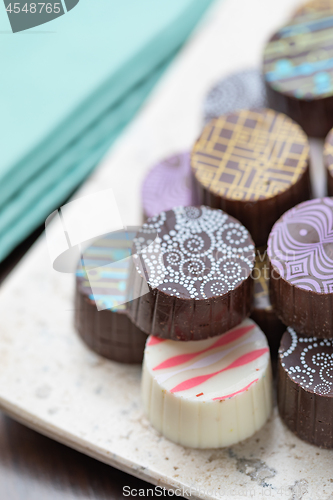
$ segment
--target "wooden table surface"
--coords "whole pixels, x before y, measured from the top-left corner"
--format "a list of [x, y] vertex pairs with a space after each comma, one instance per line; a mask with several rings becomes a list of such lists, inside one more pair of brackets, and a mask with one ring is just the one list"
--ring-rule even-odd
[[[39, 434], [14, 421], [0, 412], [0, 500], [82, 500], [89, 499], [98, 500], [131, 498], [127, 495], [123, 496], [123, 489], [126, 485], [132, 490], [133, 496], [141, 489], [148, 493], [150, 498], [158, 498], [151, 491], [147, 492], [152, 486], [147, 483], [99, 462]], [[16, 249], [0, 266], [0, 284], [10, 272], [44, 228], [39, 228], [35, 233]]]

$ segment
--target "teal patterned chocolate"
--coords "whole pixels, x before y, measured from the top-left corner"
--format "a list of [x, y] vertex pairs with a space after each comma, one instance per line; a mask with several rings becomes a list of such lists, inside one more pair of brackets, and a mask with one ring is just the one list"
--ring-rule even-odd
[[[79, 289], [82, 293], [86, 294], [89, 299], [99, 305], [99, 309], [109, 309], [115, 311], [125, 310], [126, 292], [127, 281], [129, 270], [129, 259], [127, 259], [131, 254], [132, 242], [136, 232], [128, 231], [129, 232], [111, 233], [97, 240], [83, 252], [82, 258], [78, 264], [76, 275]], [[90, 282], [88, 279], [87, 272], [89, 269]], [[91, 286], [93, 286], [95, 294], [92, 293]]]
[[311, 100], [333, 96], [333, 18], [332, 11], [328, 10], [320, 13], [312, 12], [294, 19], [279, 30], [266, 45], [264, 53], [264, 73], [267, 83], [276, 91], [297, 99]]

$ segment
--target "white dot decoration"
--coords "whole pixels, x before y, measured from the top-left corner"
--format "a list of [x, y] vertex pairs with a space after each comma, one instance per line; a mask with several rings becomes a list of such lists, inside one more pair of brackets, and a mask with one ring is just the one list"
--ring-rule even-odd
[[[282, 366], [293, 379], [297, 379], [298, 384], [304, 388], [310, 390], [315, 393], [321, 395], [333, 394], [333, 341], [329, 339], [320, 340], [314, 337], [299, 337], [291, 327], [287, 328], [291, 338], [291, 346], [280, 355], [283, 360]], [[301, 366], [295, 364], [298, 358]], [[293, 357], [289, 356], [295, 352]]]
[[[237, 221], [222, 211], [203, 206], [199, 207], [178, 207], [150, 219], [143, 225], [142, 229], [134, 241], [135, 250], [141, 259], [141, 266], [137, 266], [139, 273], [142, 266], [146, 269], [147, 282], [153, 289], [157, 288], [167, 294], [182, 298], [191, 298], [196, 300], [205, 299], [226, 294], [234, 289], [251, 274], [254, 264], [255, 255], [253, 243], [248, 231]], [[157, 238], [146, 248], [148, 238], [152, 239], [152, 233], [158, 234]], [[164, 283], [170, 283], [170, 290], [165, 288]]]

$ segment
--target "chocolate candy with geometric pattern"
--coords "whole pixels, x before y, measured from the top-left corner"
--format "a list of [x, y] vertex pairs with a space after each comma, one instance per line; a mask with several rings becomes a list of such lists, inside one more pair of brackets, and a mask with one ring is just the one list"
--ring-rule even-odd
[[293, 328], [301, 335], [311, 337], [328, 338], [333, 337], [333, 199], [328, 197], [304, 202], [285, 213], [274, 226], [268, 240], [268, 256], [270, 263], [270, 298], [273, 306], [278, 316], [284, 323]]
[[155, 165], [152, 170], [148, 173], [144, 180], [141, 193], [142, 197], [142, 203], [145, 219], [156, 215], [162, 211], [169, 210], [176, 206], [180, 206], [197, 205], [197, 200], [193, 176], [190, 165], [190, 156], [189, 152], [184, 152], [172, 156]]
[[231, 445], [250, 437], [265, 424], [271, 412], [272, 406], [272, 380], [269, 350], [265, 336], [258, 326], [250, 319], [246, 319], [240, 325], [228, 332], [215, 338], [192, 342], [177, 342], [150, 336], [146, 346], [143, 366], [142, 387], [143, 407], [152, 425], [167, 438], [179, 444], [196, 448], [217, 448]]
[[[253, 283], [251, 275], [255, 259], [254, 244], [248, 231], [235, 219], [222, 211], [203, 206], [199, 207], [178, 207], [148, 219], [134, 240], [134, 264], [130, 279], [130, 287], [134, 290], [139, 290], [148, 285], [149, 292], [130, 303], [129, 313], [133, 322], [144, 331], [158, 337], [184, 341], [204, 339], [222, 334], [237, 325], [250, 314], [253, 295]], [[152, 243], [152, 234], [157, 232], [159, 236]]]
[[[97, 240], [83, 252], [83, 258], [78, 264], [76, 275], [75, 313], [75, 326], [82, 340], [94, 351], [102, 356], [115, 361], [125, 363], [141, 363], [145, 344], [147, 337], [143, 332], [132, 323], [127, 314], [125, 301], [127, 281], [129, 270], [129, 258], [135, 231], [128, 230], [108, 234]], [[87, 274], [88, 269], [90, 277], [89, 282]], [[102, 311], [96, 308], [97, 303]]]
[[333, 196], [333, 129], [332, 129], [326, 138], [324, 148], [324, 164], [326, 168], [327, 176], [327, 191], [329, 196]]
[[322, 448], [333, 448], [333, 340], [302, 337], [289, 326], [282, 339], [279, 351], [278, 370], [278, 406], [280, 415], [288, 428], [300, 438]]
[[265, 79], [268, 102], [270, 107], [289, 116], [299, 124], [309, 136], [320, 137], [324, 138], [333, 126], [333, 21], [332, 10], [329, 8], [321, 10], [308, 10], [302, 15], [298, 15], [285, 25], [271, 37], [264, 50], [263, 70]]
[[206, 123], [213, 119], [230, 112], [242, 109], [254, 109], [267, 107], [266, 92], [265, 85], [262, 72], [257, 69], [247, 69], [232, 74], [218, 81], [208, 93], [205, 99], [204, 106], [204, 119]]
[[284, 115], [265, 108], [260, 110], [243, 110], [222, 116], [208, 123], [192, 149], [191, 164], [200, 189], [202, 203], [215, 208], [220, 208], [238, 219], [250, 232], [256, 246], [266, 245], [268, 236], [274, 222], [287, 210], [296, 204], [310, 198], [309, 157], [309, 147], [307, 137], [298, 125]]
[[277, 316], [271, 304], [269, 297], [269, 265], [267, 257], [267, 250], [263, 248], [261, 249], [256, 249], [256, 262], [252, 274], [254, 282], [254, 293], [253, 308], [251, 314], [251, 318], [255, 321], [265, 334], [267, 338], [270, 348], [271, 354], [275, 359], [277, 356], [281, 338], [286, 329], [286, 327]]

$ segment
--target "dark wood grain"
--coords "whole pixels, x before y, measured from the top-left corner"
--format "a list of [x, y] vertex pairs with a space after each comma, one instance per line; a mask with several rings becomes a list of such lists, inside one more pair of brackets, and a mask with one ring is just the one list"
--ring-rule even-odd
[[14, 421], [0, 412], [0, 500], [60, 500], [91, 499], [95, 500], [114, 499], [124, 499], [122, 487], [127, 486], [133, 489], [152, 489], [151, 485], [88, 457], [35, 432]]
[[[0, 500], [93, 500], [117, 500], [131, 497], [123, 495], [123, 487], [128, 486], [133, 491], [133, 495], [144, 489], [149, 498], [159, 498], [151, 493], [153, 486], [107, 465], [101, 463], [54, 441], [39, 434], [14, 421], [0, 412]], [[31, 236], [12, 252], [10, 256], [0, 264], [0, 284], [24, 255], [44, 229], [42, 225]]]

